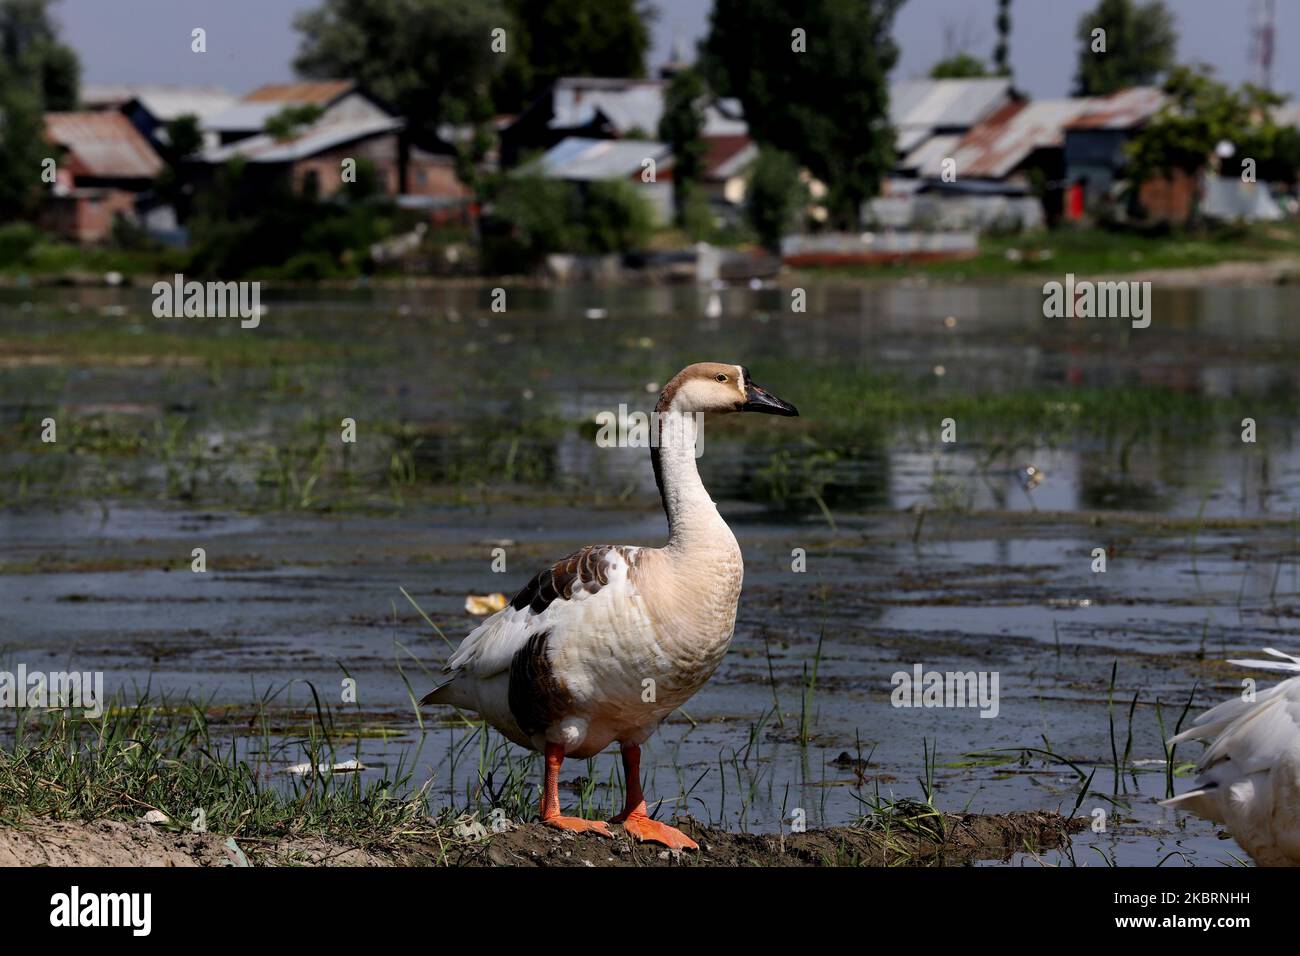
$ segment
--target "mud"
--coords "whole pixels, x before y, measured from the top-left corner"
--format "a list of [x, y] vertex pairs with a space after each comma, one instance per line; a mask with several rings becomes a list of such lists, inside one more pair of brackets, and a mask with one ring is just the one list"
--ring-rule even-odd
[[20, 827], [0, 829], [0, 866], [196, 867], [201, 866], [398, 866], [431, 865], [549, 867], [578, 866], [652, 867], [657, 866], [959, 866], [985, 861], [1008, 861], [1020, 853], [1032, 861], [1040, 851], [1062, 848], [1085, 823], [1053, 813], [1025, 812], [993, 815], [967, 814], [945, 815], [942, 827], [928, 820], [925, 828], [944, 834], [935, 840], [897, 829], [833, 827], [783, 835], [732, 833], [683, 817], [676, 824], [700, 844], [700, 851], [672, 853], [654, 845], [636, 843], [615, 827], [614, 839], [557, 832], [537, 823], [521, 825], [474, 842], [429, 838], [362, 847], [323, 839], [235, 840], [208, 833], [176, 832], [143, 822], [101, 821], [89, 822], [31, 820]]

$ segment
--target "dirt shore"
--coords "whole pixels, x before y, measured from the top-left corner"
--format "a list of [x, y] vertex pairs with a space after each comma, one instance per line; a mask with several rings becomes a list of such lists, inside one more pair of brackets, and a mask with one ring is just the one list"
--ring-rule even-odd
[[0, 866], [232, 866], [255, 865], [371, 866], [461, 865], [466, 866], [737, 866], [962, 865], [982, 860], [1005, 860], [1019, 852], [1034, 853], [1062, 846], [1084, 823], [1052, 813], [1024, 812], [1001, 815], [945, 815], [942, 839], [921, 838], [905, 828], [885, 829], [830, 828], [780, 836], [731, 833], [682, 819], [678, 825], [700, 843], [701, 851], [673, 854], [656, 846], [635, 844], [616, 827], [613, 841], [592, 835], [561, 834], [533, 822], [475, 841], [418, 838], [389, 844], [351, 846], [337, 841], [299, 838], [275, 842], [173, 830], [142, 822], [34, 820], [0, 831]]

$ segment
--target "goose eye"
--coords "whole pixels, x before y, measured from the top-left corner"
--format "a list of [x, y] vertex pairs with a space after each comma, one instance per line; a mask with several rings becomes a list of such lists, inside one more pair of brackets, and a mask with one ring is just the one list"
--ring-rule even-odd
[[728, 376], [720, 372], [716, 377], [716, 381], [723, 383], [728, 382]]

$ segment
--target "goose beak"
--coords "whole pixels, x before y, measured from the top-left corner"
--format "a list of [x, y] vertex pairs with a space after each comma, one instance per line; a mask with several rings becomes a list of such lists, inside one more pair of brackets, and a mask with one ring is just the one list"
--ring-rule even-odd
[[744, 412], [754, 412], [787, 416], [798, 416], [798, 412], [795, 406], [775, 396], [749, 381], [746, 385], [746, 400], [741, 406], [740, 410]]

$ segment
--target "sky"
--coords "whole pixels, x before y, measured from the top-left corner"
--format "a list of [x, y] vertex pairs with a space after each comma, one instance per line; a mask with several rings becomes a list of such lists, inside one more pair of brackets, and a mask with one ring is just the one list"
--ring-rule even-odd
[[[59, 0], [54, 9], [65, 37], [82, 58], [84, 83], [217, 84], [240, 94], [258, 85], [292, 78], [291, 62], [299, 39], [291, 24], [295, 13], [316, 6], [316, 0]], [[1011, 59], [1017, 85], [1035, 98], [1068, 96], [1074, 72], [1075, 30], [1079, 16], [1097, 0], [1013, 0]], [[987, 59], [995, 40], [995, 0], [906, 0], [895, 22], [895, 37], [902, 51], [895, 78], [919, 78], [947, 51], [964, 48]], [[1254, 77], [1250, 53], [1253, 0], [1166, 0], [1178, 19], [1180, 61], [1212, 64], [1221, 78], [1235, 84]], [[692, 45], [707, 31], [709, 0], [652, 0], [661, 13], [655, 25], [650, 68], [665, 60], [676, 39]], [[1300, 96], [1300, 57], [1286, 55], [1300, 39], [1300, 2], [1281, 0], [1276, 5], [1274, 89]], [[206, 29], [208, 53], [196, 54], [189, 49], [192, 28]]]

